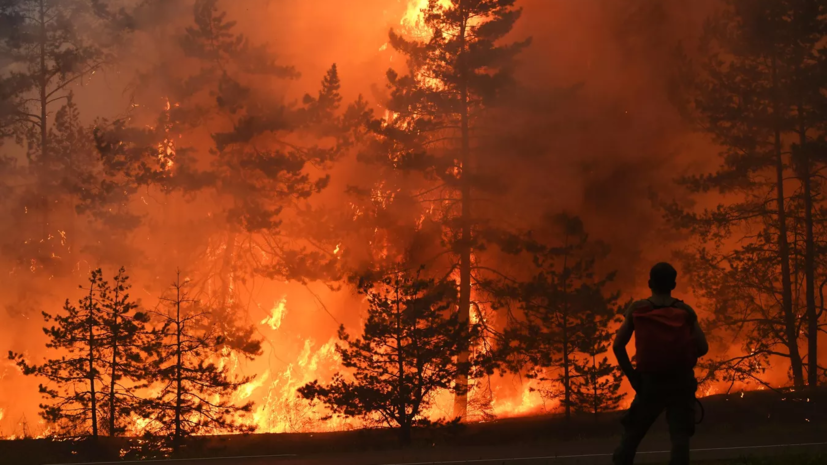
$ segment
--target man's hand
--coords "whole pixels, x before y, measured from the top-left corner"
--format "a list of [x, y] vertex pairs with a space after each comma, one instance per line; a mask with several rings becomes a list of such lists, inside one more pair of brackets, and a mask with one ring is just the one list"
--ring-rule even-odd
[[626, 350], [626, 346], [629, 342], [632, 336], [634, 329], [633, 323], [631, 317], [628, 317], [621, 326], [618, 331], [613, 344], [613, 350], [620, 368], [629, 380], [636, 392], [639, 385], [639, 375], [634, 368]]

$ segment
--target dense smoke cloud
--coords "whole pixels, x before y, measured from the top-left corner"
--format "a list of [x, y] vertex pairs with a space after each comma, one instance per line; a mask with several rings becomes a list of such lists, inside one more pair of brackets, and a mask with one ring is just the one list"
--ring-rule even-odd
[[[703, 22], [714, 6], [713, 0], [690, 2], [580, 0], [523, 0], [523, 17], [512, 34], [514, 41], [532, 37], [533, 43], [520, 58], [519, 87], [498, 114], [505, 136], [494, 142], [502, 164], [504, 192], [514, 225], [526, 230], [536, 227], [544, 216], [564, 210], [583, 216], [588, 232], [609, 244], [614, 252], [605, 267], [619, 270], [618, 284], [627, 298], [642, 291], [642, 274], [652, 261], [668, 258], [681, 239], [667, 229], [653, 205], [653, 197], [678, 197], [682, 194], [673, 181], [678, 174], [707, 168], [716, 149], [684, 122], [670, 99], [673, 53], [679, 42], [692, 49]], [[378, 115], [384, 110], [377, 98], [384, 94], [386, 69], [405, 66], [387, 45], [389, 29], [396, 28], [409, 6], [409, 0], [361, 0], [353, 3], [334, 0], [262, 0], [221, 3], [238, 27], [255, 42], [268, 42], [282, 64], [294, 66], [302, 76], [265, 91], [275, 100], [292, 101], [315, 91], [326, 70], [335, 62], [342, 77], [342, 93], [346, 103], [364, 94]], [[160, 200], [138, 193], [132, 207], [150, 221], [127, 237], [131, 250], [104, 250], [107, 263], [80, 263], [68, 277], [21, 283], [20, 272], [1, 290], [0, 338], [3, 351], [16, 350], [35, 356], [42, 350], [40, 307], [57, 307], [65, 297], [78, 298], [75, 287], [91, 267], [128, 265], [135, 280], [137, 296], [151, 306], [168, 285], [176, 267], [193, 258], [187, 245], [204, 242], [215, 226], [208, 219], [209, 200], [190, 203], [178, 198], [161, 207]], [[265, 336], [274, 349], [250, 371], [271, 373], [270, 382], [292, 363], [313, 363], [314, 354], [334, 336], [337, 324], [358, 325], [360, 301], [346, 289], [335, 293], [322, 284], [283, 284], [260, 279], [239, 284], [249, 290], [242, 319], [256, 324], [267, 319], [286, 295], [288, 312], [278, 322], [290, 331]], [[188, 2], [148, 2], [135, 18], [139, 37], [121, 46], [118, 64], [74, 90], [84, 121], [121, 118], [130, 111], [130, 87], [137, 72], [156, 66], [177, 66], [162, 45], [192, 19]], [[6, 362], [0, 371], [1, 434], [22, 434], [20, 420], [37, 423], [37, 381], [23, 377]], [[331, 170], [331, 183], [318, 202], [339, 203], [348, 185], [359, 182], [360, 168], [344, 162]], [[19, 157], [20, 153], [8, 143], [2, 148]], [[308, 380], [279, 381], [296, 385]], [[307, 348], [312, 336], [314, 349]]]

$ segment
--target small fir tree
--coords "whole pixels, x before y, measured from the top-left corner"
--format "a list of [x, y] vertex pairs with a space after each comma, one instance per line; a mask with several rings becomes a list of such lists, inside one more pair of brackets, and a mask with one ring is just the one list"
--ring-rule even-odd
[[369, 305], [367, 318], [361, 338], [353, 338], [341, 326], [339, 336], [343, 344], [337, 346], [344, 367], [353, 370], [348, 374], [337, 374], [330, 383], [324, 384], [314, 381], [300, 388], [299, 392], [304, 398], [321, 400], [336, 413], [351, 417], [365, 417], [378, 416], [385, 425], [398, 429], [400, 443], [410, 443], [412, 427], [427, 422], [426, 413], [436, 391], [462, 388], [453, 382], [461, 367], [457, 366], [455, 358], [462, 349], [462, 341], [468, 339], [468, 328], [453, 310], [456, 303], [456, 283], [448, 280], [441, 281], [427, 280], [400, 272], [377, 283], [364, 283], [360, 292], [366, 295]]
[[607, 294], [606, 287], [613, 279], [614, 272], [602, 277], [596, 276], [595, 265], [597, 260], [605, 257], [608, 251], [604, 243], [590, 242], [581, 220], [566, 214], [559, 214], [550, 219], [553, 241], [539, 241], [529, 234], [523, 238], [522, 249], [529, 253], [534, 269], [530, 278], [523, 281], [508, 281], [490, 285], [502, 306], [513, 302], [517, 309], [502, 335], [499, 356], [509, 370], [543, 382], [559, 383], [563, 393], [562, 403], [566, 418], [570, 418], [573, 408], [582, 408], [584, 400], [590, 398], [588, 390], [592, 391], [591, 403], [605, 396], [605, 403], [597, 408], [613, 406], [616, 379], [603, 388], [604, 377], [610, 374], [605, 360], [597, 361], [597, 357], [606, 352], [609, 337], [608, 326], [615, 317], [618, 294]]
[[166, 311], [154, 313], [161, 325], [156, 331], [157, 339], [148, 371], [150, 377], [161, 390], [156, 398], [150, 400], [146, 410], [152, 432], [171, 437], [174, 452], [179, 451], [184, 438], [193, 434], [209, 432], [251, 432], [254, 428], [242, 422], [244, 414], [251, 411], [253, 403], [235, 404], [231, 396], [243, 385], [251, 381], [253, 377], [235, 376], [225, 362], [233, 352], [252, 359], [261, 353], [260, 342], [252, 339], [234, 350], [225, 345], [222, 333], [213, 323], [211, 312], [189, 297], [187, 291], [188, 280], [182, 280], [179, 271], [170, 296], [161, 297], [166, 304]]
[[[134, 390], [140, 386], [142, 375], [142, 352], [149, 334], [146, 329], [147, 314], [137, 311], [138, 305], [130, 300], [128, 279], [124, 269], [120, 270], [112, 285], [103, 279], [103, 272], [98, 269], [91, 272], [86, 296], [75, 306], [66, 301], [63, 314], [53, 315], [43, 311], [44, 320], [55, 324], [43, 329], [48, 338], [47, 348], [60, 351], [60, 358], [48, 359], [41, 365], [29, 364], [21, 354], [10, 353], [10, 358], [18, 364], [25, 374], [43, 377], [50, 383], [40, 385], [40, 392], [51, 402], [41, 404], [43, 418], [55, 427], [58, 434], [84, 435], [89, 433], [94, 439], [103, 432], [113, 436], [123, 432], [126, 426], [124, 419], [138, 413], [141, 402]], [[103, 417], [107, 423], [101, 425]]]

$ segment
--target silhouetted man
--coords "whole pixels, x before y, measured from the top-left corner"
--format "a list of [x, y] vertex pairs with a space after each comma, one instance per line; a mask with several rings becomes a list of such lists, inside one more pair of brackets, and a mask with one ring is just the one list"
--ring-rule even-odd
[[[621, 444], [614, 454], [614, 465], [633, 465], [637, 448], [648, 430], [665, 409], [672, 444], [670, 465], [689, 465], [689, 442], [695, 431], [695, 392], [698, 386], [693, 372], [698, 358], [708, 353], [708, 345], [693, 308], [670, 295], [676, 286], [677, 272], [669, 263], [658, 263], [651, 269], [649, 284], [652, 294], [650, 298], [632, 303], [626, 313], [624, 322], [616, 336], [613, 349], [621, 368], [636, 392], [635, 398], [622, 421], [624, 429]], [[636, 368], [630, 361], [626, 347], [634, 332], [636, 341]]]

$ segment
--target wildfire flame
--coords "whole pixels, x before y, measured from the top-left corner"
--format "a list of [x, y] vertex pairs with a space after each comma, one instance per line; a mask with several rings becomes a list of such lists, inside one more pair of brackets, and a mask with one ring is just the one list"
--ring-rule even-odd
[[[410, 0], [408, 8], [400, 23], [407, 34], [419, 40], [427, 40], [431, 38], [431, 33], [425, 25], [424, 11], [429, 7], [429, 0]], [[446, 7], [451, 6], [453, 0], [440, 0], [436, 3], [442, 7]]]
[[[335, 349], [337, 340], [333, 337], [316, 351], [314, 339], [306, 339], [302, 350], [295, 363], [290, 363], [282, 373], [268, 384], [267, 393], [253, 413], [253, 422], [259, 432], [274, 433], [320, 431], [336, 431], [353, 428], [355, 425], [345, 420], [335, 418], [327, 421], [319, 421], [328, 414], [326, 410], [321, 404], [312, 404], [296, 395], [297, 388], [313, 380], [328, 377], [339, 368], [341, 360]], [[250, 393], [265, 383], [263, 382], [250, 388]]]
[[276, 330], [280, 327], [283, 320], [287, 312], [287, 301], [286, 297], [284, 297], [276, 303], [273, 307], [270, 315], [262, 320], [260, 324], [269, 326], [272, 330]]
[[176, 153], [175, 142], [170, 134], [171, 129], [170, 116], [170, 110], [172, 106], [168, 98], [166, 97], [164, 107], [164, 125], [165, 137], [163, 141], [158, 144], [157, 153], [158, 160], [162, 170], [167, 171], [171, 171], [174, 165], [174, 160]]

